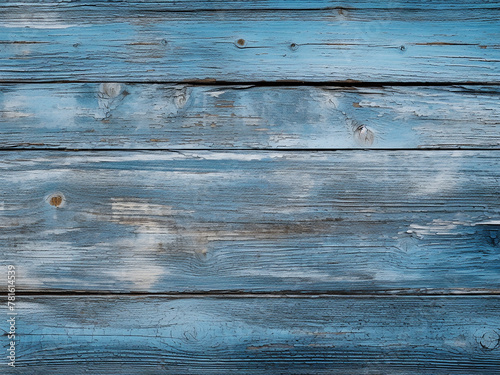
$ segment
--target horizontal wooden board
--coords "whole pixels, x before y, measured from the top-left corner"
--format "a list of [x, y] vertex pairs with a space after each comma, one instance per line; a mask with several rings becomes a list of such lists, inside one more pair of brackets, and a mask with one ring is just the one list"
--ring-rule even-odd
[[361, 2], [351, 9], [347, 3], [343, 8], [289, 10], [273, 9], [165, 12], [166, 5], [143, 4], [138, 9], [125, 3], [110, 2], [100, 6], [77, 6], [73, 3], [44, 4], [40, 6], [0, 3], [0, 81], [23, 81], [32, 82], [74, 80], [89, 81], [107, 81], [172, 82], [200, 80], [240, 82], [294, 80], [317, 82], [351, 80], [355, 81], [484, 82], [500, 82], [500, 8], [497, 1], [482, 4], [460, 1], [446, 7], [442, 0], [430, 7], [412, 0], [407, 7], [404, 2], [382, 2], [387, 9], [372, 8], [373, 2]]
[[175, 149], [296, 148], [315, 149], [324, 148], [498, 148], [500, 144], [500, 92], [498, 86], [438, 87], [382, 87], [378, 88], [205, 86], [150, 84], [86, 83], [82, 84], [0, 84], [0, 147], [45, 148], [94, 148]]
[[427, 10], [482, 8], [491, 9], [499, 6], [500, 2], [495, 0], [458, 0], [451, 2], [447, 0], [408, 0], [392, 1], [358, 0], [352, 2], [329, 0], [200, 0], [113, 0], [111, 5], [109, 0], [42, 0], [2, 0], [2, 6], [8, 8], [29, 6], [41, 10], [51, 10], [62, 5], [78, 8], [92, 7], [94, 9], [101, 11], [110, 7], [117, 8], [138, 10], [184, 11], [243, 10], [264, 9], [271, 10], [278, 9], [285, 10], [289, 9], [312, 10], [340, 8], [341, 9], [389, 9], [393, 8], [402, 9], [429, 9]]
[[376, 151], [342, 152], [57, 152], [33, 151], [0, 153], [0, 184], [3, 188], [0, 204], [0, 258], [18, 266], [18, 286], [24, 290], [93, 290], [163, 292], [208, 291], [279, 291], [286, 290], [333, 291], [378, 291], [411, 288], [472, 288], [498, 290], [500, 285], [500, 187], [499, 183], [500, 151]]
[[[82, 297], [22, 296], [18, 305], [16, 323], [16, 369], [3, 369], [4, 374], [135, 374], [201, 374], [240, 373], [251, 374], [382, 374], [407, 375], [414, 374], [498, 374], [500, 311], [500, 302], [497, 297], [357, 298], [347, 297], [325, 298], [200, 298], [178, 299], [151, 297], [112, 297], [86, 296]], [[7, 348], [7, 340], [5, 336], [1, 347]]]

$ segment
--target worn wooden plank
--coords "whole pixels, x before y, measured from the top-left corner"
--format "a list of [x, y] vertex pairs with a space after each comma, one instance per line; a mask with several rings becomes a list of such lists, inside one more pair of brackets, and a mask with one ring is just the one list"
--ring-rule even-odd
[[[117, 8], [125, 8], [137, 10], [185, 11], [220, 10], [249, 10], [260, 9], [273, 10], [277, 9], [286, 10], [295, 9], [302, 10], [339, 9], [385, 9], [389, 8], [406, 9], [425, 9], [429, 10], [446, 9], [459, 9], [482, 8], [491, 9], [499, 6], [499, 2], [490, 0], [459, 0], [451, 2], [446, 0], [408, 0], [390, 1], [358, 0], [352, 2], [329, 0], [202, 0], [113, 0], [112, 7]], [[89, 7], [101, 11], [110, 7], [110, 0], [45, 0], [41, 2], [37, 0], [2, 0], [2, 5], [6, 7], [21, 7], [28, 6], [45, 11], [62, 5], [62, 2], [66, 6], [70, 5], [75, 8], [82, 8]]]
[[56, 80], [170, 82], [189, 80], [248, 81], [300, 80], [317, 82], [353, 80], [357, 81], [500, 82], [500, 8], [497, 1], [479, 5], [463, 1], [447, 6], [441, 1], [430, 7], [413, 1], [404, 6], [405, 2], [380, 2], [376, 9], [371, 7], [374, 2], [363, 2], [350, 7], [315, 10], [289, 10], [273, 9], [165, 12], [165, 5], [134, 8], [125, 3], [107, 3], [103, 8], [62, 3], [38, 6], [0, 3], [0, 81], [52, 81]]
[[435, 297], [373, 298], [347, 297], [325, 298], [189, 298], [76, 296], [70, 297], [40, 296], [34, 297], [22, 296], [18, 305], [16, 323], [16, 368], [4, 370], [5, 374], [29, 373], [34, 374], [159, 374], [218, 374], [222, 373], [331, 374], [499, 374], [499, 347], [500, 305], [498, 297]]
[[18, 286], [24, 290], [98, 290], [159, 292], [236, 290], [251, 291], [311, 290], [376, 291], [412, 288], [498, 289], [500, 285], [500, 228], [499, 179], [500, 153], [495, 151], [406, 151], [298, 152], [75, 152], [2, 152], [0, 184], [3, 188], [0, 204], [0, 258], [18, 265]]
[[182, 149], [205, 148], [221, 149], [248, 148], [452, 148], [498, 148], [500, 144], [500, 108], [498, 104], [500, 92], [498, 86], [440, 87], [385, 87], [375, 88], [215, 86], [121, 84], [117, 83], [87, 84], [16, 84], [0, 85], [0, 147], [44, 148], [49, 147], [78, 148], [171, 148]]

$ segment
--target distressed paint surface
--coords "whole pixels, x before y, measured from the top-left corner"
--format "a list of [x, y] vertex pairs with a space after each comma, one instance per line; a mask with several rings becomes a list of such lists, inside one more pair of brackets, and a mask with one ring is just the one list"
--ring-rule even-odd
[[498, 297], [407, 297], [261, 298], [172, 298], [135, 296], [60, 296], [44, 297], [23, 297], [19, 305], [22, 317], [19, 323], [19, 367], [5, 374], [16, 374], [36, 366], [36, 373], [53, 374], [182, 374], [259, 373], [294, 374], [405, 374], [498, 374], [500, 305]]
[[243, 152], [26, 152], [18, 153], [4, 152], [2, 156], [0, 182], [4, 189], [0, 214], [2, 259], [15, 259], [18, 267], [19, 287], [28, 290], [93, 290], [161, 292], [182, 291], [377, 290], [416, 288], [473, 288], [498, 290], [500, 286], [500, 225], [499, 182], [500, 155], [498, 151], [461, 151]]
[[64, 4], [69, 4], [76, 9], [91, 7], [99, 11], [109, 10], [111, 5], [116, 9], [140, 10], [171, 11], [189, 11], [244, 10], [254, 10], [258, 9], [273, 10], [278, 9], [285, 10], [289, 9], [306, 10], [353, 9], [359, 8], [378, 9], [394, 8], [401, 9], [424, 9], [428, 10], [453, 9], [491, 9], [496, 7], [499, 2], [495, 0], [459, 0], [451, 2], [447, 0], [393, 0], [389, 1], [359, 0], [354, 2], [327, 0], [200, 0], [115, 0], [112, 5], [109, 0], [43, 0], [2, 0], [2, 5], [7, 8], [18, 8], [27, 4], [42, 12], [46, 12]]
[[[397, 375], [500, 374], [500, 153], [499, 147], [500, 1], [397, 1], [262, 0], [28, 1], [0, 1], [0, 153], [0, 263], [17, 265], [17, 369], [2, 368], [5, 374], [295, 374]], [[4, 333], [0, 346], [6, 354], [9, 341]], [[6, 305], [6, 283], [2, 284], [1, 304]], [[0, 326], [7, 333], [6, 318]]]
[[499, 92], [497, 86], [417, 87], [282, 87], [159, 85], [107, 83], [87, 83], [83, 84], [13, 84], [0, 86], [0, 147], [36, 148], [58, 147], [67, 148], [159, 148], [191, 149], [196, 148], [224, 149], [247, 148], [464, 148], [498, 148], [500, 144], [500, 119]]
[[167, 82], [210, 80], [237, 82], [295, 80], [316, 82], [341, 81], [500, 82], [500, 9], [498, 1], [476, 8], [466, 2], [458, 2], [451, 6], [423, 7], [401, 9], [398, 2], [387, 2], [382, 10], [370, 8], [370, 3], [360, 3], [359, 8], [299, 9], [270, 9], [170, 12], [152, 5], [143, 10], [113, 2], [106, 3], [103, 12], [93, 6], [77, 6], [73, 3], [60, 3], [40, 6], [0, 3], [0, 81], [16, 81], [37, 82], [61, 80]]

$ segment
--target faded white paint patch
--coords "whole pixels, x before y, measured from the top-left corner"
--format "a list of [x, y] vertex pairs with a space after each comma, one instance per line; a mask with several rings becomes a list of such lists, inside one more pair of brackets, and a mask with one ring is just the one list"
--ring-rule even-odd
[[61, 127], [67, 128], [76, 127], [75, 120], [80, 114], [79, 105], [77, 99], [74, 95], [57, 95], [44, 89], [38, 90], [31, 90], [21, 87], [11, 92], [10, 91], [8, 98], [2, 101], [0, 109], [0, 117], [11, 119], [31, 117], [34, 117], [34, 121], [30, 124], [30, 128], [33, 127], [47, 129], [57, 129], [59, 132]]
[[435, 194], [447, 189], [449, 189], [450, 185], [452, 182], [452, 177], [448, 171], [444, 171], [437, 174], [433, 175], [431, 180], [426, 181], [426, 183], [419, 185], [418, 194], [423, 195], [431, 194]]
[[167, 273], [164, 268], [154, 264], [153, 262], [142, 259], [133, 259], [133, 264], [120, 265], [119, 267], [106, 271], [105, 274], [117, 281], [132, 283], [135, 288], [142, 290], [149, 290], [161, 277]]
[[[313, 270], [293, 269], [292, 268], [285, 270], [274, 270], [259, 268], [247, 268], [234, 273], [239, 276], [274, 277], [272, 278], [290, 279], [304, 279], [318, 281], [342, 281], [343, 278], [335, 277], [327, 273]], [[350, 277], [345, 280], [352, 280], [352, 278]]]
[[400, 272], [392, 270], [378, 270], [374, 273], [373, 278], [374, 280], [388, 282], [406, 281], [413, 280], [419, 280], [421, 277], [417, 274], [405, 272]]
[[[324, 161], [331, 160], [331, 156], [322, 153], [314, 154], [296, 154], [288, 152], [269, 152], [253, 153], [247, 152], [243, 153], [231, 152], [211, 152], [213, 151], [200, 152], [186, 151], [166, 152], [159, 153], [155, 152], [133, 152], [123, 155], [112, 155], [108, 153], [99, 155], [89, 153], [75, 156], [72, 155], [59, 158], [51, 157], [41, 157], [23, 161], [23, 164], [33, 165], [37, 163], [56, 162], [58, 166], [63, 165], [67, 166], [80, 164], [113, 162], [118, 163], [126, 162], [159, 161], [163, 161], [196, 159], [209, 160], [248, 161], [277, 160], [282, 159], [298, 161]], [[366, 155], [363, 160], [369, 161]], [[377, 159], [372, 162], [381, 162]]]
[[451, 340], [446, 340], [442, 343], [446, 346], [456, 347], [461, 348], [466, 348], [470, 344], [462, 337]]
[[319, 182], [318, 182], [313, 174], [309, 173], [304, 170], [277, 170], [262, 177], [279, 190], [286, 192], [288, 204], [286, 205], [276, 205], [262, 208], [262, 213], [273, 213], [292, 214], [302, 212], [306, 212], [310, 209], [306, 203], [310, 197], [314, 195], [314, 190]]
[[218, 98], [218, 97], [226, 92], [227, 91], [222, 90], [220, 91], [215, 91], [207, 92], [206, 94], [212, 97]]
[[257, 153], [230, 153], [210, 152], [205, 153], [190, 153], [190, 156], [193, 157], [202, 159], [207, 160], [223, 160], [246, 161], [261, 160], [281, 157], [285, 157], [285, 154], [275, 155], [277, 154], [266, 154], [262, 155]]
[[157, 204], [152, 204], [144, 202], [137, 201], [133, 201], [122, 198], [112, 198], [111, 208], [113, 213], [120, 214], [148, 216], [152, 215], [155, 216], [161, 216], [177, 214], [182, 211], [174, 210], [172, 206], [169, 206]]
[[366, 278], [363, 276], [353, 276], [349, 275], [343, 276], [335, 276], [328, 273], [310, 269], [302, 269], [292, 268], [285, 270], [272, 270], [260, 268], [248, 268], [234, 273], [237, 275], [247, 277], [270, 277], [284, 279], [296, 279], [307, 280], [313, 282], [366, 282]]
[[[171, 206], [142, 202], [138, 200], [130, 200], [123, 198], [112, 198], [111, 207], [111, 215], [98, 215], [100, 219], [107, 221], [114, 222], [124, 225], [130, 225], [136, 227], [135, 233], [143, 233], [156, 234], [164, 236], [168, 236], [170, 240], [175, 240], [175, 233], [172, 229], [175, 225], [175, 215], [186, 213], [186, 211], [176, 210]], [[163, 237], [160, 242], [166, 240]]]
[[433, 221], [424, 225], [415, 224], [411, 224], [406, 233], [415, 234], [419, 236], [428, 235], [441, 235], [460, 234], [460, 232], [456, 232], [457, 226], [467, 226], [471, 225], [464, 222], [458, 221], [449, 221], [438, 219], [434, 219]]
[[[120, 156], [95, 156], [90, 154], [83, 156], [73, 156], [57, 160], [59, 162], [64, 161], [63, 165], [75, 165], [83, 163], [126, 162], [157, 161], [166, 161], [195, 158], [207, 160], [225, 160], [246, 161], [270, 159], [286, 157], [291, 155], [274, 153], [270, 154], [250, 154], [207, 152], [196, 152], [183, 151], [181, 152], [153, 153], [142, 152], [132, 153], [128, 155]], [[52, 158], [42, 158], [32, 159], [32, 163], [52, 161], [56, 160]]]
[[38, 234], [42, 237], [49, 236], [67, 234], [65, 233], [81, 231], [83, 229], [79, 228], [55, 228], [49, 230], [39, 231]]
[[[46, 170], [41, 169], [39, 170], [35, 170], [19, 171], [14, 174], [9, 176], [8, 181], [11, 184], [22, 184], [30, 182], [34, 180], [37, 181], [50, 181], [63, 180], [72, 174], [75, 170], [64, 169], [52, 170], [44, 169]], [[33, 159], [31, 160], [21, 161], [24, 166], [32, 166], [41, 161], [40, 159]], [[64, 159], [58, 160], [63, 161]]]
[[73, 27], [73, 25], [48, 23], [45, 21], [39, 20], [35, 20], [37, 21], [24, 21], [18, 24], [19, 23], [2, 23], [1, 22], [0, 27], [11, 28], [19, 28], [23, 27], [35, 29], [64, 29], [68, 28]]
[[10, 93], [7, 98], [2, 101], [2, 108], [0, 111], [0, 118], [11, 119], [33, 117], [35, 114], [24, 111], [28, 105], [29, 99], [25, 96], [14, 93]]
[[[420, 178], [413, 193], [419, 195], [427, 195], [436, 194], [456, 189], [456, 186], [460, 183], [460, 179], [464, 174], [459, 172], [462, 164], [463, 155], [458, 151], [453, 151], [453, 152], [446, 154], [446, 162], [435, 163], [435, 160], [429, 159], [428, 165], [423, 165], [428, 169]], [[437, 168], [433, 169], [434, 164]]]
[[76, 26], [65, 23], [58, 13], [55, 12], [45, 11], [42, 12], [32, 13], [26, 12], [26, 15], [19, 15], [12, 21], [8, 21], [0, 23], [0, 27], [9, 28], [21, 28], [44, 29], [64, 29]]
[[31, 117], [35, 115], [31, 113], [27, 113], [12, 111], [0, 111], [0, 115], [2, 118], [11, 119], [22, 118]]

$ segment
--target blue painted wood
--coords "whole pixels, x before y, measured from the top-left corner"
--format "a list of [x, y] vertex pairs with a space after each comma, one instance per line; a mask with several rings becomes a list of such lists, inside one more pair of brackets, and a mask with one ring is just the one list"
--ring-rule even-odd
[[362, 292], [419, 289], [424, 293], [455, 291], [465, 293], [472, 291], [498, 292], [500, 288], [500, 214], [498, 174], [500, 159], [499, 151], [374, 151], [341, 152], [57, 152], [27, 151], [2, 153], [0, 184], [3, 188], [0, 216], [3, 234], [0, 238], [0, 258], [9, 260], [18, 266], [18, 286], [21, 290], [42, 291], [53, 290], [170, 292], [230, 290], [252, 292], [289, 290]]
[[224, 149], [251, 148], [312, 149], [327, 148], [498, 148], [500, 144], [500, 107], [498, 103], [499, 90], [497, 86], [441, 87], [396, 87], [374, 88], [216, 86], [124, 84], [113, 83], [87, 83], [83, 84], [13, 84], [0, 86], [0, 147], [41, 148], [52, 147], [75, 148], [159, 148], [191, 149], [196, 148]]
[[392, 374], [399, 375], [422, 374], [498, 374], [500, 307], [499, 297], [398, 297], [278, 298], [209, 298], [203, 297], [174, 299], [162, 297], [130, 296], [24, 296], [19, 303], [18, 330], [18, 365], [13, 372], [6, 368], [3, 374], [138, 374], [214, 374], [227, 373], [263, 374]]
[[[45, 1], [0, 1], [0, 147], [17, 147], [21, 150], [0, 152], [0, 261], [17, 265], [17, 369], [2, 368], [6, 374], [230, 374], [499, 374], [500, 215], [498, 173], [500, 167], [498, 86], [453, 87], [450, 82], [500, 83], [500, 1], [384, 1], [362, 0], [350, 3], [324, 0]], [[114, 148], [112, 152], [27, 151], [26, 148]], [[176, 148], [175, 152], [130, 152], [125, 148]], [[476, 151], [422, 151], [415, 148], [462, 148], [481, 148]], [[367, 88], [367, 82], [393, 82], [393, 86]], [[284, 148], [290, 151], [244, 151], [250, 148]], [[400, 82], [417, 82], [420, 87], [395, 87]], [[327, 87], [330, 81], [359, 87]], [[345, 149], [337, 152], [316, 152], [320, 148]], [[447, 87], [428, 87], [426, 83], [440, 83]], [[361, 151], [355, 148], [398, 149]], [[312, 82], [300, 88], [297, 81]]]
[[450, 6], [442, 6], [443, 2], [438, 2], [435, 7], [420, 6], [415, 9], [401, 9], [398, 2], [383, 3], [386, 9], [370, 9], [371, 2], [360, 3], [358, 9], [349, 7], [317, 10], [232, 10], [189, 12], [166, 12], [150, 4], [146, 10], [129, 8], [122, 3], [107, 2], [103, 11], [90, 6], [77, 6], [73, 3], [62, 3], [38, 6], [1, 3], [0, 8], [0, 80], [29, 82], [73, 80], [94, 81], [159, 81], [176, 82], [186, 80], [255, 81], [303, 80], [316, 82], [353, 80], [357, 81], [500, 82], [500, 51], [499, 47], [500, 9], [497, 2], [476, 6], [462, 1]]
[[174, 0], [115, 0], [111, 1], [107, 0], [43, 0], [1, 0], [2, 5], [6, 7], [19, 7], [25, 4], [40, 10], [50, 10], [57, 6], [70, 4], [73, 8], [82, 9], [89, 7], [100, 11], [109, 9], [110, 6], [123, 9], [142, 10], [180, 11], [221, 10], [248, 10], [263, 9], [272, 10], [279, 9], [283, 10], [298, 9], [304, 10], [333, 9], [337, 8], [342, 10], [357, 9], [389, 9], [393, 8], [402, 9], [424, 9], [428, 10], [453, 9], [465, 9], [469, 7], [485, 9], [493, 9], [498, 6], [499, 2], [495, 0], [457, 0], [452, 2], [445, 0], [395, 0], [387, 1], [365, 0], [357, 0], [353, 2], [330, 0]]

